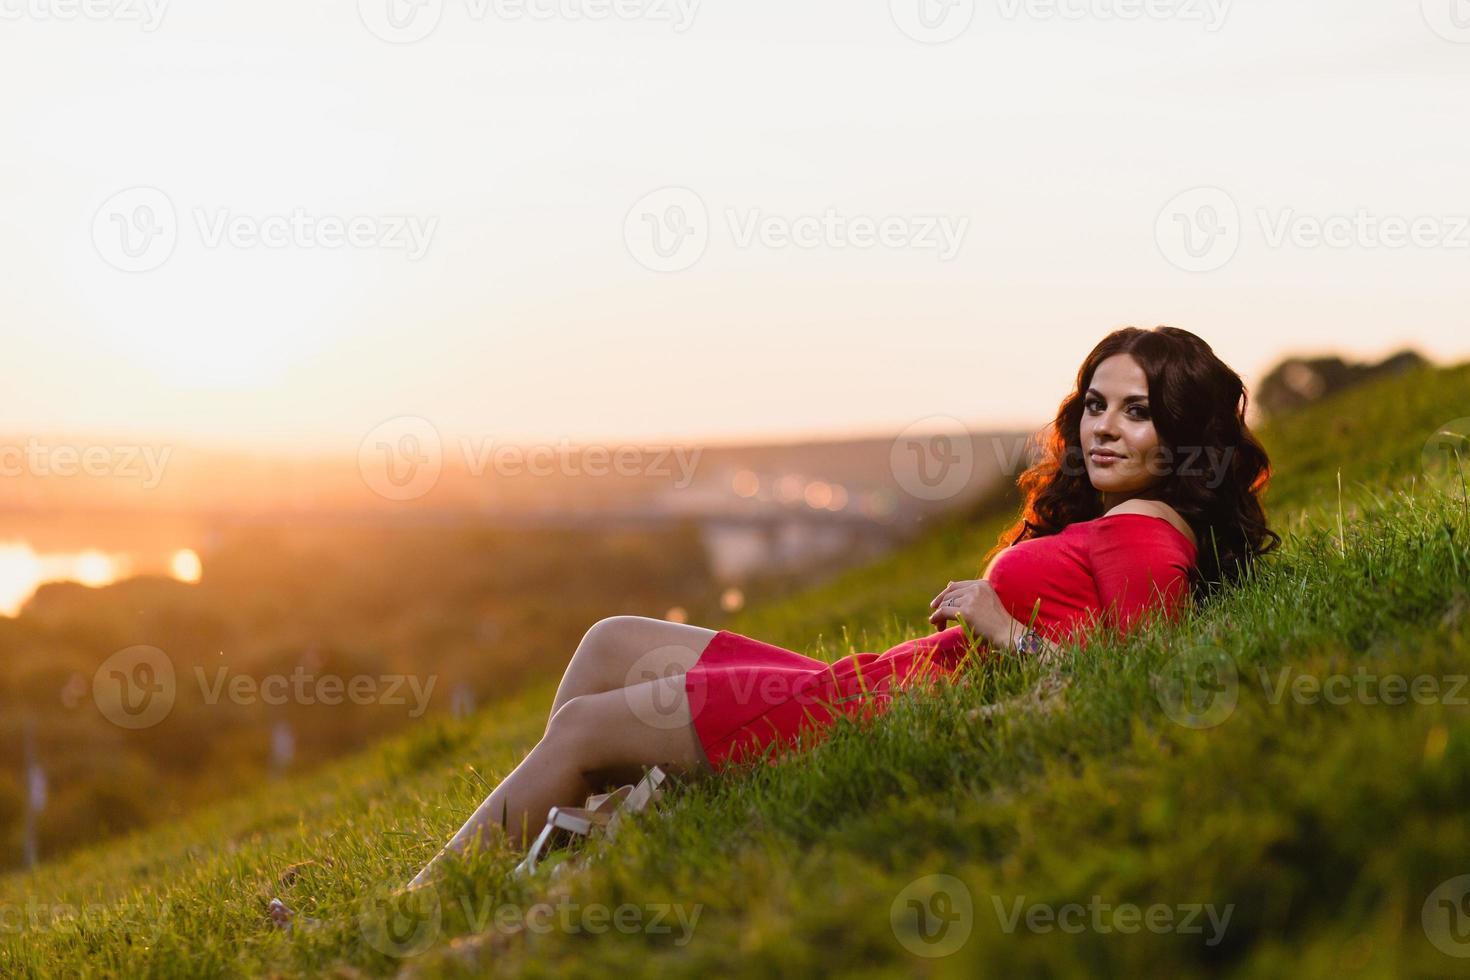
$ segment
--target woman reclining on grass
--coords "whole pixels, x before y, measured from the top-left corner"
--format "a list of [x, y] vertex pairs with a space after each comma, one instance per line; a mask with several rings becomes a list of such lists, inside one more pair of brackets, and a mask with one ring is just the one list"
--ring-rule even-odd
[[980, 654], [1051, 657], [1069, 639], [1083, 645], [1095, 625], [1126, 631], [1147, 611], [1175, 615], [1189, 602], [1245, 575], [1256, 557], [1281, 544], [1268, 527], [1259, 498], [1269, 480], [1269, 460], [1244, 422], [1246, 395], [1241, 379], [1198, 337], [1184, 330], [1123, 328], [1108, 335], [1089, 353], [1047, 433], [1044, 456], [1017, 481], [1026, 498], [1022, 515], [985, 558], [991, 561], [981, 580], [949, 582], [932, 602], [930, 621], [941, 630], [880, 653], [856, 653], [830, 664], [732, 632], [633, 616], [605, 618], [588, 631], [571, 660], [554, 699], [544, 737], [409, 885], [425, 884], [446, 854], [463, 852], [493, 828], [522, 850], [541, 831], [551, 806], [575, 806], [598, 788], [633, 781], [654, 764], [684, 775], [712, 772], [792, 745], [802, 731], [822, 732], [837, 715], [884, 709], [893, 691], [925, 679], [947, 679]]

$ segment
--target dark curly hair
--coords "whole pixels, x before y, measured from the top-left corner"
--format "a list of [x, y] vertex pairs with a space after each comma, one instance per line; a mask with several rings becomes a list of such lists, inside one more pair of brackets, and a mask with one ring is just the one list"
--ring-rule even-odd
[[1185, 330], [1161, 325], [1151, 330], [1129, 327], [1110, 332], [1090, 353], [1079, 370], [1074, 390], [1062, 401], [1055, 419], [1039, 437], [1042, 456], [1017, 479], [1024, 501], [1021, 518], [1003, 532], [982, 563], [1018, 541], [1055, 534], [1071, 524], [1103, 516], [1102, 496], [1087, 475], [1079, 433], [1086, 393], [1097, 366], [1109, 357], [1126, 353], [1136, 360], [1147, 376], [1150, 411], [1168, 465], [1161, 480], [1141, 495], [1170, 504], [1195, 532], [1199, 548], [1191, 586], [1196, 599], [1204, 598], [1249, 573], [1257, 557], [1278, 548], [1282, 538], [1268, 527], [1260, 499], [1271, 473], [1268, 455], [1244, 422], [1247, 395], [1240, 376], [1221, 361], [1203, 339]]

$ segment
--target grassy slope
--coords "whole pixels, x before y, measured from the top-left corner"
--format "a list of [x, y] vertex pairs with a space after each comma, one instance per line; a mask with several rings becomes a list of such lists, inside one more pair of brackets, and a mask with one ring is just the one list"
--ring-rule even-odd
[[[1462, 504], [1416, 485], [1421, 445], [1437, 425], [1470, 414], [1470, 366], [1395, 380], [1349, 393], [1266, 432], [1279, 473], [1267, 503], [1289, 546], [1254, 582], [1175, 628], [1094, 646], [1069, 665], [1065, 711], [1007, 713], [991, 724], [966, 718], [967, 708], [1030, 688], [1040, 668], [1008, 662], [930, 698], [902, 700], [871, 728], [842, 725], [826, 743], [777, 767], [681, 787], [671, 799], [672, 819], [640, 821], [578, 875], [526, 885], [506, 879], [514, 855], [488, 854], [441, 891], [425, 953], [403, 958], [379, 930], [378, 884], [404, 881], [540, 734], [551, 688], [541, 686], [466, 723], [439, 722], [340, 766], [0, 882], [0, 974], [230, 975], [266, 972], [564, 973], [859, 972], [966, 976], [1023, 969], [1059, 973], [1212, 972], [1384, 975], [1455, 972], [1460, 965], [1425, 942], [1419, 908], [1438, 882], [1470, 871], [1470, 718], [1462, 705], [1309, 704], [1268, 697], [1257, 670], [1451, 676], [1467, 672], [1470, 517]], [[748, 612], [730, 628], [831, 659], [853, 648], [879, 650], [925, 630], [926, 602], [946, 580], [972, 576], [1007, 515], [942, 528], [913, 548], [791, 599]], [[1105, 903], [1234, 906], [1221, 941], [1203, 935], [1003, 930], [995, 905], [1088, 903], [1095, 894]], [[1227, 653], [1238, 681], [1238, 707], [1221, 725], [1197, 730], [1170, 722], [1151, 686], [1175, 656], [1208, 643]], [[660, 903], [699, 915], [687, 945], [672, 915], [672, 931], [495, 930], [493, 909], [550, 895], [567, 902], [630, 906], [646, 923]], [[974, 908], [970, 929], [948, 957], [920, 958], [903, 946], [889, 916], [940, 872], [963, 880]], [[327, 924], [291, 939], [262, 926], [266, 899], [279, 893]], [[487, 924], [492, 942], [449, 938], [478, 932]], [[310, 860], [287, 885], [281, 871]], [[1337, 467], [1343, 467], [1340, 539]]]

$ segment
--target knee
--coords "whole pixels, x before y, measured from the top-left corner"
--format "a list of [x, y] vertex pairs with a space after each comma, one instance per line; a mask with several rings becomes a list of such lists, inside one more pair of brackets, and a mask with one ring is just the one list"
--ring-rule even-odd
[[591, 696], [579, 695], [569, 699], [556, 710], [549, 720], [546, 736], [555, 743], [568, 748], [581, 744], [586, 744], [588, 736], [595, 728], [596, 705]]
[[617, 615], [598, 620], [586, 631], [578, 649], [592, 649], [605, 648], [618, 642], [619, 638], [625, 635], [630, 623], [642, 617], [627, 615]]
[[544, 738], [563, 759], [566, 763], [585, 773], [599, 764], [601, 749], [605, 746], [608, 718], [594, 695], [580, 695], [567, 700], [551, 717]]
[[[595, 669], [616, 668], [649, 642], [647, 627], [650, 620], [645, 617], [634, 615], [617, 615], [599, 620], [588, 629], [575, 651], [584, 661], [591, 661], [598, 665]], [[608, 682], [610, 686], [626, 683], [610, 676]]]
[[588, 631], [588, 635], [599, 634], [620, 634], [628, 631], [646, 627], [650, 624], [660, 624], [664, 621], [639, 615], [629, 614], [620, 614], [598, 620]]

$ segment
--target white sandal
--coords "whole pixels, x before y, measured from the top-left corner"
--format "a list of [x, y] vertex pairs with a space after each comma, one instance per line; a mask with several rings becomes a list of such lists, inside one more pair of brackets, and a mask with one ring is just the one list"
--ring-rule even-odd
[[663, 797], [662, 785], [667, 779], [666, 774], [656, 766], [649, 769], [638, 783], [623, 786], [613, 792], [589, 796], [584, 807], [553, 807], [549, 810], [546, 824], [531, 846], [526, 856], [514, 870], [515, 875], [530, 875], [534, 873], [552, 837], [559, 828], [575, 835], [590, 838], [600, 835], [612, 840], [617, 833], [623, 814], [639, 812]]

